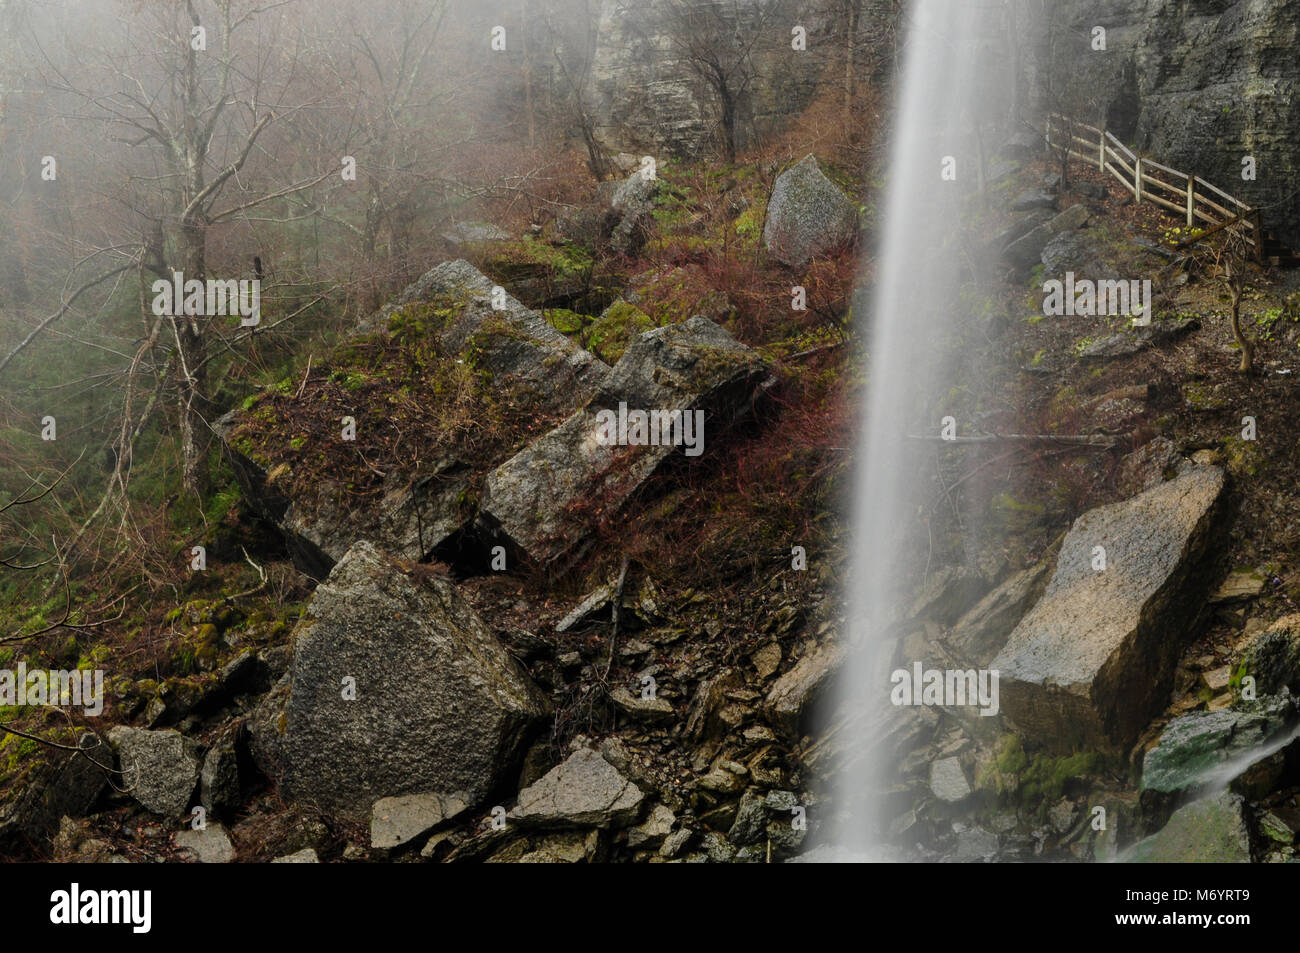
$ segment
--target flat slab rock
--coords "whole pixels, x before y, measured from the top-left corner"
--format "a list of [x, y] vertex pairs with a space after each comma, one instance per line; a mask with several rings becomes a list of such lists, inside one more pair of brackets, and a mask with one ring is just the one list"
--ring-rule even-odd
[[[368, 819], [376, 799], [429, 792], [464, 792], [464, 800], [475, 804], [507, 779], [520, 760], [532, 729], [548, 711], [544, 697], [450, 581], [437, 575], [414, 579], [368, 542], [355, 544], [318, 588], [294, 634], [294, 654], [280, 750], [284, 791], [291, 797], [348, 818]], [[346, 679], [355, 680], [355, 698], [345, 698]], [[272, 722], [260, 718], [254, 730], [266, 732]]]
[[428, 793], [382, 798], [373, 805], [371, 823], [371, 847], [382, 849], [390, 849], [410, 842], [430, 832], [438, 826], [459, 816], [469, 809], [470, 799], [464, 792], [450, 794]]
[[766, 372], [766, 364], [756, 352], [734, 339], [726, 330], [703, 316], [695, 316], [682, 323], [649, 330], [633, 341], [587, 405], [489, 474], [477, 524], [485, 538], [504, 538], [537, 562], [548, 563], [580, 546], [599, 517], [616, 511], [669, 455], [684, 448], [670, 445], [625, 446], [600, 442], [599, 413], [607, 410], [619, 415], [621, 404], [629, 411], [705, 411], [703, 453], [708, 451], [709, 442], [751, 398], [758, 382]]
[[508, 815], [510, 821], [529, 827], [621, 827], [636, 821], [645, 795], [595, 750], [580, 748], [536, 782], [520, 791], [517, 805]]
[[[1075, 745], [1122, 747], [1130, 744], [1167, 702], [1176, 660], [1195, 633], [1193, 624], [1206, 598], [1210, 578], [1206, 557], [1225, 493], [1225, 475], [1219, 467], [1188, 466], [1179, 476], [1124, 502], [1096, 508], [1077, 519], [1062, 544], [1056, 567], [1041, 600], [1025, 615], [989, 667], [1000, 672], [1001, 707], [1010, 720], [1037, 742], [1060, 751]], [[1106, 569], [1094, 570], [1095, 546], [1105, 549]]]

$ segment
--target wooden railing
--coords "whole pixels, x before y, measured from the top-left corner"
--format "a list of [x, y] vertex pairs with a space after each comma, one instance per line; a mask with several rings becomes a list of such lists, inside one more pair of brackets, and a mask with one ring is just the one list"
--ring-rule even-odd
[[1260, 211], [1244, 203], [1198, 176], [1177, 171], [1148, 158], [1137, 155], [1108, 132], [1053, 112], [1047, 116], [1046, 141], [1049, 148], [1060, 149], [1104, 172], [1109, 171], [1134, 197], [1136, 204], [1146, 201], [1184, 216], [1189, 231], [1203, 221], [1215, 230], [1230, 227], [1243, 229], [1243, 238], [1250, 247], [1256, 260], [1263, 260], [1263, 235]]

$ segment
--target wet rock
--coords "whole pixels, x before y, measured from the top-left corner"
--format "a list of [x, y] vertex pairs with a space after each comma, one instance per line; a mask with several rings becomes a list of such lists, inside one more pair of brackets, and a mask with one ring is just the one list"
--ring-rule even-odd
[[[1126, 501], [1093, 509], [1077, 519], [1062, 544], [1054, 573], [1040, 601], [1021, 621], [990, 667], [1000, 672], [1002, 711], [1029, 737], [1057, 751], [1078, 743], [1086, 747], [1128, 746], [1167, 702], [1178, 657], [1193, 637], [1213, 565], [1208, 556], [1210, 543], [1223, 509], [1225, 478], [1219, 467], [1190, 467], [1177, 477]], [[1097, 546], [1105, 548], [1106, 570], [1093, 569]]]
[[1226, 793], [1216, 797], [1193, 802], [1177, 810], [1159, 832], [1137, 843], [1124, 859], [1131, 863], [1247, 863], [1251, 861], [1250, 843], [1243, 799], [1235, 794]]
[[828, 641], [820, 645], [809, 646], [796, 664], [773, 683], [765, 698], [764, 709], [773, 725], [791, 735], [797, 735], [802, 721], [813, 704], [825, 691], [845, 660], [842, 646], [837, 641]]
[[[546, 563], [582, 549], [596, 520], [614, 513], [673, 452], [706, 453], [709, 442], [748, 406], [765, 371], [764, 359], [708, 319], [697, 316], [682, 323], [647, 331], [632, 342], [587, 406], [490, 473], [478, 520], [479, 533], [491, 541], [502, 537], [533, 560]], [[676, 447], [668, 440], [655, 445], [629, 445], [636, 426], [630, 412], [649, 413], [656, 410], [670, 415], [680, 411], [694, 429], [700, 410], [704, 413], [703, 435], [692, 429], [695, 450], [686, 449], [684, 426]], [[611, 413], [618, 427], [603, 428], [602, 411]], [[620, 445], [612, 429], [628, 434], [627, 445]]]
[[368, 817], [375, 800], [396, 795], [460, 791], [473, 804], [508, 778], [521, 760], [531, 731], [547, 711], [545, 701], [515, 661], [446, 577], [435, 575], [410, 576], [368, 542], [356, 543], [316, 592], [297, 631], [283, 738], [284, 788], [291, 796], [359, 820]]
[[143, 806], [154, 813], [170, 817], [177, 817], [185, 813], [200, 779], [202, 748], [198, 743], [173, 730], [152, 731], [116, 725], [108, 734], [110, 742], [116, 747], [124, 784], [130, 788], [132, 796]]
[[854, 239], [858, 226], [857, 210], [841, 190], [822, 173], [815, 157], [810, 155], [777, 177], [768, 207], [764, 233], [764, 245], [774, 258], [794, 268], [802, 268], [812, 259], [846, 245]]
[[1290, 732], [1300, 717], [1295, 701], [1289, 694], [1268, 696], [1237, 710], [1207, 711], [1193, 712], [1175, 719], [1163, 731], [1156, 745], [1146, 753], [1143, 763], [1141, 790], [1171, 794], [1194, 791], [1210, 786], [1226, 784], [1232, 775], [1223, 772], [1242, 755]]
[[428, 793], [382, 798], [373, 804], [371, 820], [371, 847], [377, 849], [392, 849], [425, 836], [438, 826], [459, 816], [469, 809], [469, 799], [463, 792], [449, 794]]
[[176, 834], [175, 844], [199, 863], [228, 863], [234, 860], [235, 852], [230, 839], [224, 827], [220, 824], [210, 823], [201, 830], [186, 829]]
[[644, 799], [644, 793], [595, 751], [587, 748], [580, 748], [534, 784], [520, 792], [517, 805], [509, 814], [510, 821], [522, 827], [560, 827], [573, 826], [606, 828], [625, 826], [635, 820]]

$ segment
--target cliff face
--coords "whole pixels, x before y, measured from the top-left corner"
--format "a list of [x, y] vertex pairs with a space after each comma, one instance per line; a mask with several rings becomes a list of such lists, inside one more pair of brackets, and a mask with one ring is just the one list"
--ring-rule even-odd
[[[1264, 226], [1290, 245], [1300, 247], [1300, 199], [1295, 195], [1300, 156], [1300, 59], [1295, 53], [1300, 36], [1300, 5], [1288, 0], [1063, 0], [1051, 4], [1037, 43], [1061, 105], [1089, 113], [1078, 118], [1104, 122], [1116, 135], [1167, 165], [1196, 173], [1252, 205], [1266, 207]], [[1095, 25], [1107, 28], [1107, 51], [1093, 51], [1090, 40]], [[1242, 180], [1242, 159], [1250, 155], [1256, 160], [1257, 180]]]
[[[713, 37], [704, 45], [737, 80], [737, 147], [743, 149], [805, 108], [827, 83], [843, 83], [845, 55], [851, 25], [840, 4], [811, 4], [790, 0], [692, 0], [683, 7], [663, 1], [601, 0], [597, 45], [586, 95], [587, 106], [596, 119], [599, 136], [609, 147], [622, 150], [664, 150], [678, 156], [690, 156], [715, 143], [720, 111], [718, 97], [692, 65], [686, 51]], [[859, 76], [881, 65], [878, 47], [892, 50], [893, 0], [869, 0], [858, 5], [861, 11], [852, 33]], [[808, 48], [800, 53], [791, 49], [792, 27], [805, 27]]]

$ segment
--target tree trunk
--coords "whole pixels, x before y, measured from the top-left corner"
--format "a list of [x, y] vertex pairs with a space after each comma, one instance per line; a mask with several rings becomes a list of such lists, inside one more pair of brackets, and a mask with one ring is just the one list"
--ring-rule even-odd
[[[183, 463], [183, 482], [185, 489], [201, 498], [208, 488], [206, 457], [210, 442], [210, 431], [207, 423], [210, 407], [207, 397], [206, 346], [207, 341], [203, 324], [209, 317], [182, 314], [172, 318], [176, 322], [180, 362], [179, 378], [179, 422]], [[205, 280], [206, 275], [205, 246], [205, 225], [202, 221], [193, 220], [183, 223], [180, 236], [181, 270], [187, 283], [191, 279]]]
[[1231, 329], [1235, 340], [1241, 351], [1241, 359], [1238, 370], [1241, 374], [1249, 374], [1253, 371], [1254, 342], [1245, 336], [1240, 323], [1240, 304], [1244, 290], [1239, 281], [1234, 281], [1231, 291]]

